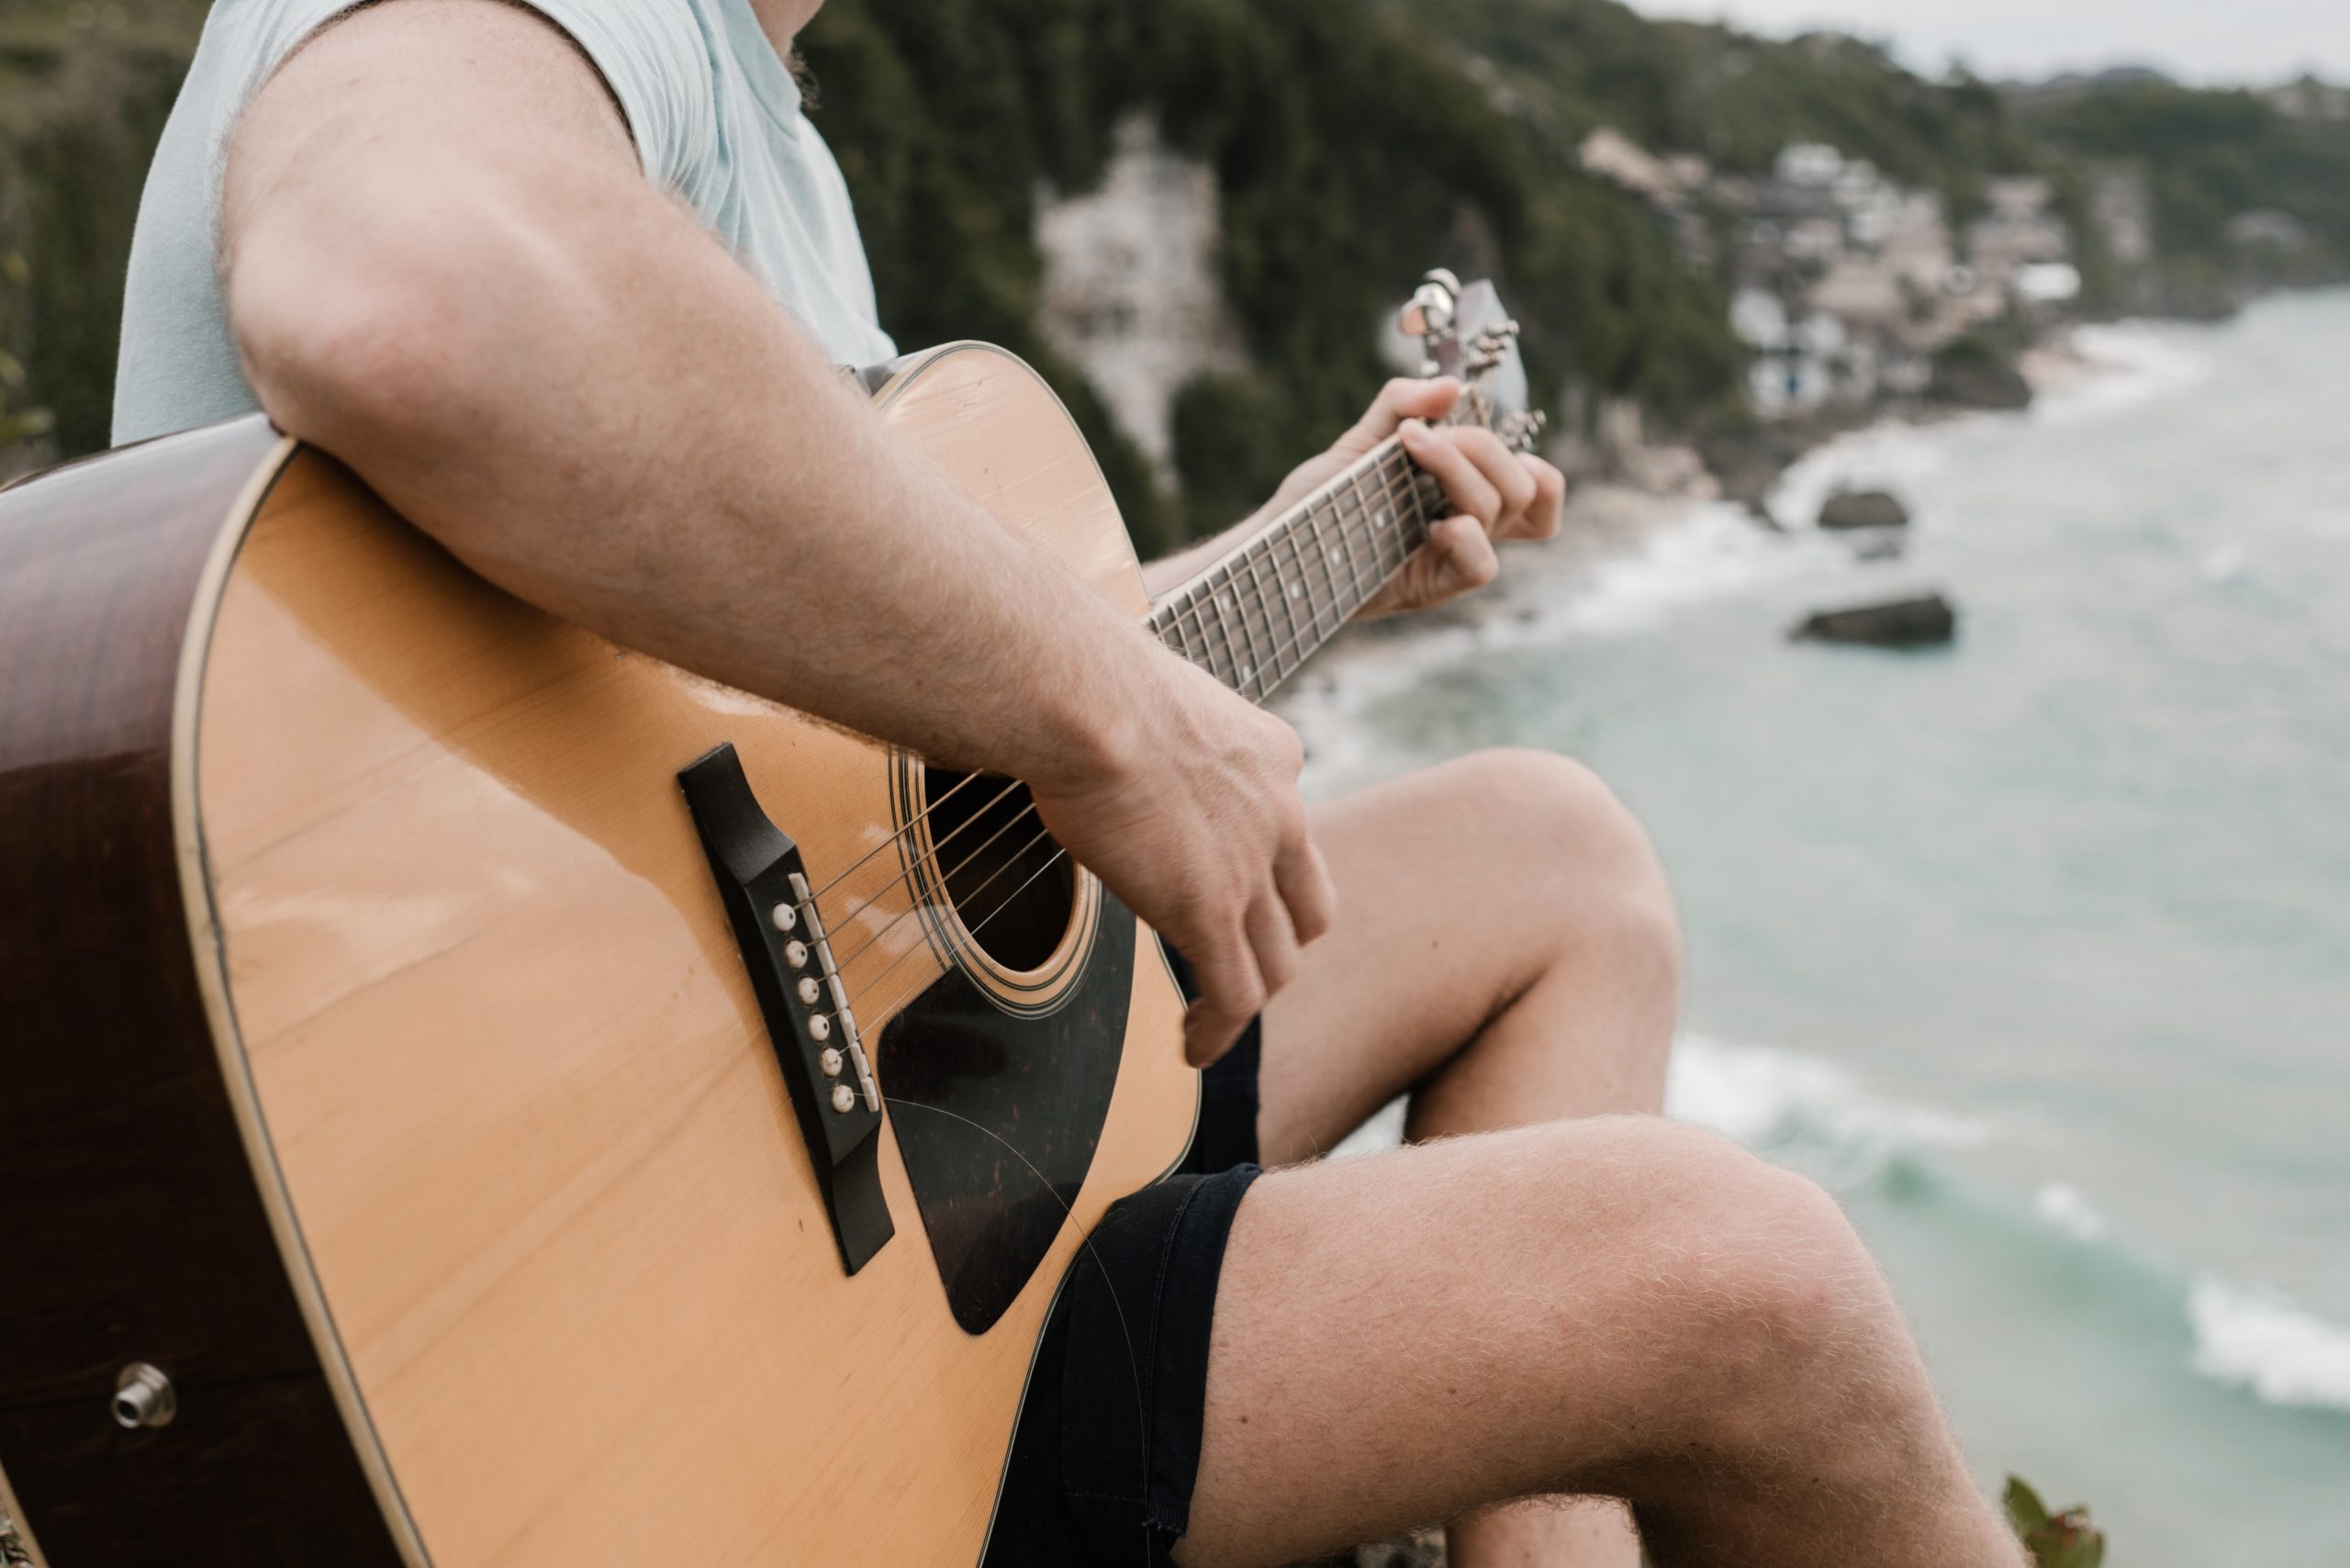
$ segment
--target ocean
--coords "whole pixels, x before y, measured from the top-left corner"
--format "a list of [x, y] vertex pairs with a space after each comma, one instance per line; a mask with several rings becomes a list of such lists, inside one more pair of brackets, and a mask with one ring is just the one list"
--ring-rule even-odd
[[[1505, 743], [1551, 746], [1594, 766], [1644, 818], [1673, 878], [1688, 935], [1688, 984], [1668, 1109], [1820, 1178], [1837, 1193], [1893, 1279], [1986, 1485], [2019, 1472], [2054, 1503], [2087, 1502], [2120, 1568], [2343, 1568], [2350, 1563], [2350, 290], [2277, 297], [2221, 325], [2131, 323], [2081, 331], [2094, 371], [2050, 390], [2031, 412], [1871, 430], [1813, 454], [1772, 498], [1782, 536], [1720, 505], [1695, 505], [1628, 554], [1517, 549], [1475, 623], [1350, 636], [1281, 705], [1309, 743], [1308, 791], [1322, 797], [1460, 752]], [[1786, 643], [1785, 630], [1808, 610], [1929, 588], [1948, 591], [1961, 614], [1954, 646], [1912, 654]], [[1895, 488], [1915, 515], [1904, 555], [1871, 563], [1809, 526], [1822, 497], [1843, 484]], [[1354, 1145], [1393, 1137], [1392, 1117]]]

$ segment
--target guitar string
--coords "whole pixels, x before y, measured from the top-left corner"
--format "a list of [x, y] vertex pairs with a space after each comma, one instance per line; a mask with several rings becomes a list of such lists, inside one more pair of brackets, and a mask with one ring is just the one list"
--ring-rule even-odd
[[[877, 856], [889, 848], [900, 839], [910, 835], [914, 828], [962, 790], [986, 775], [977, 772], [969, 774], [930, 803], [901, 830], [870, 848], [839, 873], [811, 892], [811, 899], [820, 898]], [[1270, 543], [1275, 535], [1289, 536], [1295, 517], [1308, 510], [1314, 503], [1314, 498], [1309, 497], [1282, 520], [1266, 530], [1257, 541], [1252, 541], [1236, 554], [1243, 556], [1261, 541], [1265, 542], [1270, 554]], [[1334, 493], [1337, 489], [1340, 479], [1345, 477], [1344, 473], [1335, 476], [1325, 488]], [[1395, 480], [1382, 472], [1382, 481], [1392, 495]], [[1387, 457], [1382, 456], [1378, 462], [1371, 466], [1383, 471], [1387, 465]], [[1182, 608], [1195, 612], [1196, 607], [1187, 601]], [[1292, 538], [1292, 558], [1302, 561], [1295, 551]], [[1289, 646], [1292, 647], [1303, 638], [1293, 638]], [[1349, 487], [1358, 482], [1361, 476], [1358, 475], [1355, 480], [1348, 481]], [[1379, 450], [1375, 447], [1372, 453], [1367, 453], [1364, 457], [1369, 458]], [[988, 807], [984, 806], [979, 809], [983, 812]], [[1320, 630], [1316, 617], [1316, 631]], [[1278, 583], [1278, 566], [1275, 577]], [[1399, 442], [1395, 449], [1401, 450]]]
[[[869, 849], [855, 862], [811, 892], [811, 898], [820, 898], [875, 857], [901, 839], [911, 836], [915, 827], [959, 790], [985, 775], [975, 773], [967, 776], [928, 806], [902, 829]], [[1378, 463], [1367, 465], [1366, 474], [1359, 474], [1348, 485], [1348, 489], [1353, 489], [1369, 472], [1377, 472], [1387, 498], [1392, 502], [1401, 498], [1397, 487], [1400, 482], [1405, 487], [1405, 494], [1411, 482], [1408, 471], [1411, 466], [1407, 457], [1404, 465], [1407, 472], [1401, 475], [1387, 472], [1390, 465], [1387, 459], [1400, 453], [1399, 443], [1394, 451], [1382, 456]], [[1222, 564], [1227, 574], [1228, 584], [1231, 567], [1240, 562], [1253, 551], [1261, 550], [1270, 555], [1271, 544], [1289, 535], [1292, 531], [1292, 521], [1299, 513], [1303, 513], [1307, 508], [1303, 506], [1282, 523], [1269, 529], [1237, 551], [1227, 562]], [[1175, 605], [1180, 614], [1191, 614], [1199, 631], [1201, 641], [1205, 642], [1204, 623], [1201, 621], [1199, 607], [1195, 598], [1188, 597]], [[1295, 635], [1276, 646], [1274, 653], [1275, 661], [1295, 651], [1305, 639], [1301, 635]], [[974, 822], [1011, 791], [1009, 786], [993, 799], [984, 804], [973, 815]], [[1360, 593], [1363, 588], [1360, 572], [1353, 570], [1350, 557], [1349, 573], [1352, 587]], [[1265, 616], [1269, 641], [1273, 636], [1269, 610]], [[1318, 611], [1315, 622], [1315, 633], [1321, 636]], [[842, 919], [852, 919], [857, 912], [853, 910], [844, 913]], [[1291, 539], [1292, 558], [1302, 561]], [[1338, 487], [1336, 479], [1326, 488], [1335, 493]], [[886, 892], [890, 884], [886, 882], [878, 891]], [[1280, 581], [1279, 567], [1275, 566], [1276, 581]], [[1338, 616], [1338, 623], [1343, 626], [1345, 616]], [[1255, 564], [1249, 563], [1249, 569], [1253, 577]], [[1378, 450], [1374, 449], [1374, 454], [1366, 454], [1366, 458], [1372, 456]], [[1244, 636], [1246, 629], [1244, 610]]]
[[[844, 926], [900, 884], [908, 882], [925, 861], [935, 861], [944, 852], [947, 845], [962, 834], [984, 820], [986, 812], [1021, 787], [1020, 781], [1013, 780], [984, 804], [964, 823], [952, 830], [902, 870], [881, 884], [870, 894], [853, 907], [837, 914], [823, 916], [828, 932]], [[1416, 483], [1415, 470], [1407, 459], [1401, 473], [1391, 474], [1384, 458], [1347, 487], [1354, 491], [1360, 479], [1375, 472], [1381, 480], [1382, 498], [1388, 503], [1389, 516], [1380, 526], [1383, 532], [1397, 520], [1393, 509], [1402, 500], [1410, 498], [1410, 487]], [[867, 852], [847, 870], [832, 879], [810, 895], [811, 902], [837, 885], [861, 865], [868, 861], [882, 849], [912, 834], [915, 826], [955, 793], [974, 779], [985, 776], [974, 773], [966, 777], [897, 834]], [[1409, 554], [1409, 547], [1401, 547], [1397, 561], [1391, 564], [1385, 559], [1386, 552], [1399, 548], [1391, 540], [1379, 541], [1380, 554], [1374, 557], [1374, 566], [1382, 575], [1366, 589], [1359, 566], [1348, 550], [1348, 576], [1352, 588], [1366, 601]], [[1262, 546], [1268, 554], [1277, 535], [1284, 533], [1287, 530], [1270, 529], [1229, 558], [1223, 566], [1225, 575], [1225, 588], [1229, 589], [1235, 566], [1244, 562], [1251, 552]], [[1281, 658], [1295, 651], [1306, 640], [1303, 634], [1294, 634], [1275, 644], [1273, 655], [1276, 668]], [[988, 840], [966, 856], [946, 876], [950, 877], [1021, 818], [1016, 815], [990, 834]], [[843, 967], [878, 940], [898, 922], [894, 921], [878, 931], [849, 958], [839, 960], [837, 967]], [[1269, 608], [1264, 612], [1267, 641], [1273, 642], [1275, 635]], [[1355, 509], [1362, 518], [1368, 519], [1369, 513], [1358, 492], [1353, 498]], [[1187, 599], [1181, 606], [1182, 611], [1197, 615], [1196, 599]], [[1259, 678], [1255, 683], [1260, 688], [1256, 700], [1260, 700], [1270, 692]], [[1250, 683], [1247, 678], [1241, 678], [1237, 691], [1245, 696], [1247, 692], [1239, 689]], [[1334, 501], [1334, 510], [1340, 512], [1340, 522], [1344, 522], [1343, 510]], [[1252, 660], [1248, 668], [1254, 673], [1259, 669]], [[1254, 579], [1255, 566], [1251, 562], [1248, 568]], [[1276, 675], [1276, 680], [1285, 678], [1286, 671]], [[1338, 624], [1343, 627], [1346, 617], [1339, 616]], [[1248, 636], [1244, 618], [1243, 636]], [[1320, 629], [1317, 616], [1315, 631], [1319, 633]], [[823, 913], [819, 905], [817, 913]], [[904, 919], [902, 913], [897, 919]]]
[[[966, 924], [963, 936], [971, 938], [1013, 903], [1024, 890], [1069, 853], [1064, 846], [1059, 848], [1008, 894], [976, 924]], [[924, 950], [925, 945], [918, 943], [911, 945], [862, 984], [847, 1002], [852, 1010], [869, 1000], [888, 975], [916, 952]], [[1011, 855], [967, 897], [974, 899], [1007, 869], [1017, 865], [1027, 853], [1051, 838], [1048, 831], [1035, 834]], [[859, 954], [870, 949], [881, 937], [923, 907], [917, 903], [901, 912], [857, 949]], [[891, 1007], [900, 1004], [928, 980], [920, 980], [910, 989], [891, 1000]], [[950, 947], [958, 952], [963, 949], [963, 941], [949, 935]], [[1033, 804], [1011, 821], [1016, 822], [1035, 811]], [[836, 969], [845, 969], [847, 959], [836, 964]], [[1389, 566], [1386, 574], [1392, 577], [1394, 567]]]
[[[900, 884], [911, 881], [914, 872], [926, 860], [934, 861], [943, 852], [946, 844], [981, 820], [986, 812], [1022, 786], [1014, 779], [981, 808], [969, 822], [951, 832], [896, 877], [884, 883], [856, 907], [834, 917], [825, 917], [827, 932], [837, 929], [868, 908]], [[1399, 548], [1391, 542], [1381, 542], [1382, 555], [1373, 558], [1382, 575], [1366, 593], [1360, 571], [1354, 570], [1351, 560], [1349, 574], [1355, 589], [1368, 597], [1409, 557], [1410, 548], [1401, 548], [1397, 558], [1392, 565], [1383, 558], [1386, 551]], [[845, 970], [847, 965], [867, 951], [920, 908], [919, 903], [911, 905], [874, 932], [847, 957], [835, 960], [835, 971]], [[1036, 809], [1033, 802], [996, 829], [985, 841], [964, 856], [941, 879], [950, 878], [1022, 820], [1035, 812]], [[1006, 858], [1005, 862], [967, 897], [975, 897], [999, 876], [1004, 868], [1018, 863], [1019, 859], [1038, 844], [1050, 836], [1048, 830], [1033, 837]], [[1398, 498], [1393, 480], [1390, 479], [1384, 487], [1383, 499], [1390, 503], [1390, 523], [1393, 522], [1393, 506]], [[1304, 638], [1294, 636], [1281, 645], [1281, 651], [1293, 651]], [[884, 974], [917, 948], [912, 946], [883, 970]], [[1368, 509], [1357, 496], [1355, 508], [1361, 516], [1369, 518]], [[1269, 610], [1266, 615], [1268, 641], [1273, 636]], [[1238, 561], [1244, 552], [1236, 554], [1232, 560]], [[855, 1005], [856, 998], [851, 998], [851, 1007]], [[1390, 525], [1383, 522], [1382, 529]], [[1227, 573], [1226, 587], [1230, 579]]]

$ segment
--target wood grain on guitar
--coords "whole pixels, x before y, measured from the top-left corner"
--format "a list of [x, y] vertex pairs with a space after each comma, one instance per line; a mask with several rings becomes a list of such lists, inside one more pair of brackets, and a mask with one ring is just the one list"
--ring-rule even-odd
[[[976, 1563], [1039, 1330], [1070, 1257], [1108, 1204], [1177, 1162], [1196, 1116], [1197, 1077], [1181, 1064], [1181, 1001], [1148, 933], [1036, 832], [1023, 793], [957, 776], [604, 642], [499, 593], [400, 521], [328, 455], [278, 439], [257, 417], [61, 471], [0, 498], [0, 880], [13, 891], [0, 974], [11, 1014], [0, 1084], [13, 1113], [0, 1200], [0, 1496], [58, 1568], [84, 1563]], [[1153, 610], [1107, 487], [1069, 417], [1032, 370], [997, 349], [958, 343], [903, 361], [875, 393], [882, 415], [978, 500], [1174, 645], [1257, 697], [1321, 642], [1400, 555], [1432, 505], [1385, 456]], [[796, 1058], [782, 1056], [677, 775], [722, 746], [795, 857], [829, 951], [804, 977], [778, 945]], [[875, 1114], [825, 1053], [852, 1015], [883, 1100], [869, 1161], [882, 1230], [845, 1253], [813, 1157], [833, 1116]], [[151, 1362], [174, 1404], [167, 1424], [112, 1409], [118, 1378]]]

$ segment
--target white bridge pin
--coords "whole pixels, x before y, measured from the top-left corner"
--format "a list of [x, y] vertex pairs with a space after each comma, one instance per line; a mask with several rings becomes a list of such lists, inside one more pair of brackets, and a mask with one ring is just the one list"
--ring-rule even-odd
[[831, 1104], [837, 1113], [846, 1113], [855, 1108], [857, 1097], [855, 1090], [845, 1083], [835, 1085], [831, 1093]]

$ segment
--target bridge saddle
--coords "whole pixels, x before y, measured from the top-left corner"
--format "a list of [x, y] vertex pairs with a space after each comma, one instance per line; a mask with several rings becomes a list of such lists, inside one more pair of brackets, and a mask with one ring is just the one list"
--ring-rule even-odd
[[895, 1232], [878, 1181], [878, 1149], [882, 1122], [881, 1097], [797, 846], [761, 810], [732, 745], [722, 745], [680, 772], [679, 780], [712, 869], [814, 1167], [845, 1270], [854, 1275]]

